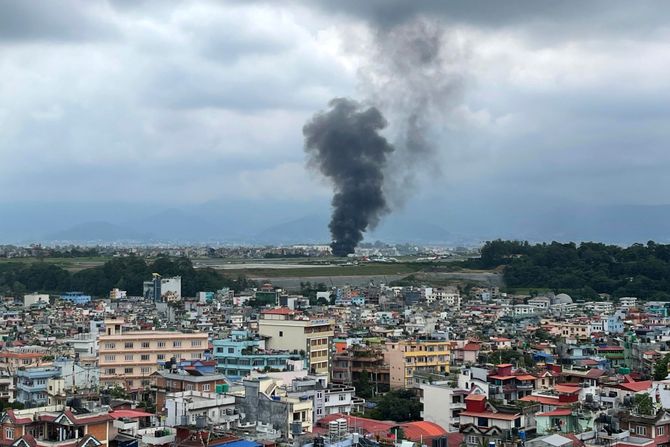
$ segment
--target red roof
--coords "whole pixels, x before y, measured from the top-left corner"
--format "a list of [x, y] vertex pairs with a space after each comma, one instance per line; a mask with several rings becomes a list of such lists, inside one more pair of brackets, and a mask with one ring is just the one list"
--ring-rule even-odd
[[566, 385], [555, 385], [554, 389], [559, 393], [566, 394], [577, 394], [580, 392], [580, 388], [578, 387]]
[[423, 440], [443, 436], [447, 434], [446, 430], [434, 423], [426, 421], [417, 421], [415, 422], [411, 422], [400, 424], [407, 438], [411, 440]]
[[652, 387], [652, 381], [648, 380], [648, 381], [633, 382], [627, 383], [623, 383], [619, 384], [620, 388], [631, 391], [636, 392], [647, 390]]
[[534, 376], [529, 374], [526, 374], [517, 376], [515, 377], [519, 380], [525, 381], [528, 380], [534, 380], [537, 378]]
[[469, 343], [463, 346], [462, 350], [467, 351], [479, 351], [481, 348], [482, 347], [478, 344], [473, 343]]
[[624, 349], [623, 347], [619, 346], [604, 346], [602, 347], [598, 347], [597, 350], [600, 351], [623, 351]]
[[569, 416], [573, 413], [571, 409], [557, 409], [552, 411], [541, 413], [536, 414], [536, 416]]

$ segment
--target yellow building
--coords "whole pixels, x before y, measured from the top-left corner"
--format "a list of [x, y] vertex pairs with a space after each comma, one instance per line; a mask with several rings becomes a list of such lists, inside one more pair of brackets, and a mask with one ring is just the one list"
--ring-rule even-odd
[[266, 348], [271, 349], [304, 352], [306, 357], [309, 371], [317, 374], [329, 372], [330, 359], [329, 361], [330, 342], [334, 334], [334, 321], [329, 319], [310, 319], [299, 312], [286, 308], [277, 308], [263, 311], [258, 322], [258, 333], [264, 337], [269, 337], [266, 343]]
[[390, 377], [390, 386], [393, 389], [414, 387], [414, 374], [418, 372], [424, 373], [445, 374], [449, 373], [449, 363], [450, 355], [448, 341], [424, 341], [402, 340], [403, 341], [387, 342], [384, 355], [385, 363], [389, 365]]
[[144, 387], [150, 385], [151, 380], [150, 376], [158, 370], [159, 364], [168, 361], [173, 357], [178, 361], [204, 358], [205, 351], [208, 347], [208, 334], [199, 332], [187, 333], [172, 331], [123, 331], [123, 320], [106, 320], [105, 325], [105, 335], [99, 336], [99, 356], [100, 382], [101, 386], [114, 385], [120, 385], [130, 390]]

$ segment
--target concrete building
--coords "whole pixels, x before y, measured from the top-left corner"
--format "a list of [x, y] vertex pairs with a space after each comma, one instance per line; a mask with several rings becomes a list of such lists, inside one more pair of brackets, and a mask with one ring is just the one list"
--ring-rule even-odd
[[190, 390], [180, 392], [168, 393], [165, 397], [165, 409], [166, 425], [173, 427], [193, 425], [197, 427], [202, 426], [213, 426], [226, 431], [237, 426], [240, 418], [239, 412], [235, 406], [237, 397], [231, 395], [209, 392]]
[[314, 319], [304, 316], [300, 312], [285, 308], [277, 308], [263, 311], [258, 322], [258, 334], [267, 338], [266, 348], [271, 349], [287, 351], [304, 354], [309, 372], [313, 374], [329, 373], [330, 360], [329, 355], [330, 341], [334, 334], [334, 321], [329, 319]]
[[208, 346], [208, 334], [199, 332], [187, 333], [172, 331], [137, 331], [123, 332], [121, 320], [107, 320], [105, 324], [105, 334], [99, 337], [99, 361], [101, 386], [119, 385], [131, 390], [135, 390], [149, 386], [151, 382], [151, 375], [158, 370], [159, 364], [164, 363], [174, 357], [177, 361], [182, 360], [203, 359]]
[[389, 365], [390, 389], [408, 388], [416, 386], [413, 378], [415, 372], [438, 374], [449, 374], [450, 353], [447, 341], [424, 341], [403, 340], [386, 343], [384, 356], [385, 362]]
[[32, 368], [20, 369], [16, 372], [16, 401], [28, 407], [37, 407], [48, 403], [48, 379], [55, 378], [61, 376], [61, 369], [54, 367], [36, 367]]
[[298, 359], [300, 354], [292, 355], [287, 351], [274, 351], [266, 349], [265, 339], [253, 337], [247, 330], [233, 330], [229, 339], [213, 340], [213, 356], [217, 363], [218, 370], [229, 377], [244, 377], [250, 374], [252, 370], [261, 371], [270, 370], [281, 371], [287, 369], [290, 358]]
[[282, 393], [273, 379], [267, 378], [244, 380], [244, 396], [236, 396], [236, 403], [241, 414], [240, 423], [256, 425], [261, 424], [270, 425], [275, 429], [281, 432], [284, 437], [292, 437], [301, 433], [312, 431], [313, 423], [312, 417], [313, 413], [313, 404], [311, 399], [302, 399], [289, 397]]
[[424, 384], [420, 385], [421, 391], [421, 403], [423, 404], [422, 417], [424, 421], [432, 422], [438, 425], [448, 432], [458, 432], [459, 420], [460, 413], [466, 408], [464, 399], [469, 394], [469, 390], [455, 389], [446, 381], [440, 381], [429, 384]]
[[35, 294], [28, 294], [23, 296], [22, 305], [27, 308], [36, 305], [49, 305], [50, 303], [49, 294], [39, 294], [33, 293]]
[[75, 414], [72, 410], [62, 406], [51, 406], [20, 410], [10, 410], [5, 413], [0, 421], [2, 425], [0, 432], [0, 444], [7, 446], [24, 447], [64, 447], [68, 446], [85, 447], [106, 447], [110, 445], [110, 434], [112, 430], [112, 418], [106, 409], [101, 408], [89, 409], [85, 412]]
[[360, 411], [364, 404], [364, 400], [355, 397], [355, 388], [352, 386], [338, 385], [331, 385], [327, 384], [327, 377], [313, 376], [308, 376], [293, 380], [287, 394], [288, 396], [300, 399], [309, 398], [312, 400], [313, 412], [312, 420], [315, 422], [326, 416], [334, 414], [349, 414]]
[[194, 369], [185, 370], [179, 369], [172, 370], [168, 369], [162, 369], [153, 373], [154, 388], [156, 391], [156, 407], [160, 410], [166, 406], [167, 395], [181, 392], [196, 391], [206, 393], [213, 393], [219, 390], [224, 391], [228, 385], [223, 374], [203, 374]]
[[181, 300], [181, 277], [179, 276], [162, 278], [159, 274], [155, 273], [154, 272], [152, 280], [146, 281], [143, 282], [143, 297], [152, 299], [154, 302], [169, 301], [176, 301]]
[[67, 292], [59, 297], [63, 300], [71, 302], [76, 305], [83, 305], [89, 303], [92, 299], [90, 295], [87, 295], [81, 292], [76, 292]]

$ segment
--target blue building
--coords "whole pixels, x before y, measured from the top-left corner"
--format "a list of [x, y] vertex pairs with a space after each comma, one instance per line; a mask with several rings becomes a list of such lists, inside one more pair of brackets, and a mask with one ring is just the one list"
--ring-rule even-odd
[[47, 383], [50, 378], [59, 378], [61, 375], [61, 369], [56, 367], [36, 367], [32, 368], [20, 369], [16, 372], [16, 401], [21, 403], [29, 407], [34, 407], [48, 404]]
[[91, 295], [86, 295], [81, 292], [68, 292], [63, 295], [61, 295], [61, 299], [71, 302], [76, 305], [82, 305], [91, 302]]
[[287, 352], [271, 351], [265, 350], [265, 340], [261, 338], [254, 338], [245, 330], [232, 331], [230, 338], [213, 341], [214, 352], [213, 356], [217, 363], [217, 369], [226, 376], [232, 378], [238, 378], [246, 376], [253, 370], [275, 370], [282, 371], [288, 368], [288, 361], [292, 359], [299, 360], [299, 355], [292, 355]]

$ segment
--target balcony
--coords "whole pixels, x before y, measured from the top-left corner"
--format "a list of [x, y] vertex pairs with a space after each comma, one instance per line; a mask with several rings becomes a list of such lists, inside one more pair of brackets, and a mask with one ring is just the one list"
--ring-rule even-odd
[[518, 390], [530, 390], [534, 389], [534, 385], [531, 383], [519, 383], [521, 384], [517, 384], [516, 386]]
[[139, 429], [139, 422], [135, 420], [125, 419], [118, 419], [113, 421], [113, 426], [119, 430], [130, 431], [135, 431]]
[[169, 444], [174, 442], [176, 438], [176, 433], [168, 428], [158, 428], [155, 430], [147, 433], [142, 436], [142, 442], [149, 445], [162, 445]]

